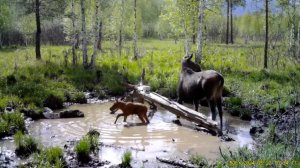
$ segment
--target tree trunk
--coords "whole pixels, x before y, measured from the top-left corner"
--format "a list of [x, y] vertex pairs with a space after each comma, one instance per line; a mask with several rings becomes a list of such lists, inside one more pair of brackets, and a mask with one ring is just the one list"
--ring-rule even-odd
[[300, 21], [299, 19], [298, 28], [298, 48], [297, 46], [298, 50], [298, 60], [300, 60]]
[[187, 24], [186, 26], [185, 21], [183, 21], [184, 27], [185, 41], [185, 55], [189, 55], [190, 53], [191, 46], [190, 43], [190, 36], [188, 35]]
[[100, 3], [99, 9], [100, 7], [99, 11], [100, 15], [99, 13], [100, 17], [99, 30], [99, 40], [97, 46], [99, 51], [100, 50], [101, 52], [102, 48], [102, 40], [103, 26], [103, 12], [102, 5], [103, 7], [102, 3], [103, 1], [101, 0]]
[[290, 49], [292, 52], [293, 57], [296, 58], [296, 37], [297, 39], [296, 34], [296, 0], [293, 0], [292, 3], [293, 14], [292, 19], [291, 35], [291, 40]]
[[40, 38], [41, 32], [40, 17], [40, 1], [38, 0], [36, 0], [35, 6], [36, 22], [36, 45], [35, 49], [36, 55], [36, 59], [39, 60], [41, 59], [40, 45], [40, 41], [41, 37]]
[[234, 43], [233, 38], [233, 2], [232, 1], [234, 0], [230, 0], [230, 43], [233, 44]]
[[229, 11], [230, 5], [230, 0], [227, 0], [227, 12], [226, 27], [226, 44], [230, 43], [229, 42], [229, 13], [230, 9]]
[[195, 16], [193, 16], [192, 21], [193, 32], [192, 39], [193, 44], [196, 44], [196, 23], [195, 19], [196, 21]]
[[122, 48], [123, 38], [122, 40], [123, 35], [122, 31], [123, 33], [123, 27], [124, 13], [124, 1], [126, 0], [122, 0], [121, 13], [121, 20], [120, 24], [119, 37], [119, 55], [121, 56]]
[[203, 32], [204, 18], [205, 2], [205, 0], [200, 0], [199, 3], [199, 17], [198, 15], [199, 23], [198, 29], [197, 44], [197, 48], [195, 60], [196, 63], [200, 63], [200, 62], [202, 58], [203, 39]]
[[98, 46], [97, 44], [98, 50], [100, 50], [101, 52], [102, 48], [102, 38], [103, 26], [103, 22], [101, 19], [99, 26], [99, 37]]
[[97, 47], [99, 39], [99, 16], [98, 14], [100, 2], [102, 0], [96, 0], [95, 5], [95, 18], [94, 33], [95, 34], [94, 49], [93, 54], [91, 60], [90, 67], [93, 68], [95, 67], [95, 63], [97, 54], [98, 47]]
[[2, 47], [2, 33], [0, 31], [0, 50]]
[[82, 35], [82, 50], [83, 60], [83, 64], [84, 68], [88, 68], [88, 64], [87, 47], [87, 41], [86, 28], [85, 11], [85, 4], [84, 0], [79, 1], [81, 2], [81, 11], [82, 19], [81, 17], [82, 27], [81, 33]]
[[72, 39], [73, 37], [72, 42], [72, 64], [75, 65], [77, 64], [76, 48], [76, 35], [75, 20], [74, 5], [74, 0], [72, 0], [71, 5], [71, 13], [72, 29]]
[[269, 27], [268, 23], [269, 7], [269, 0], [265, 0], [265, 27], [266, 25], [265, 34], [265, 40], [264, 55], [264, 68], [267, 69], [268, 67], [268, 37], [269, 29], [268, 31]]
[[137, 31], [136, 26], [137, 22], [136, 24], [137, 20], [136, 15], [136, 1], [138, 0], [134, 0], [134, 58], [132, 58], [136, 60], [138, 55], [137, 50]]

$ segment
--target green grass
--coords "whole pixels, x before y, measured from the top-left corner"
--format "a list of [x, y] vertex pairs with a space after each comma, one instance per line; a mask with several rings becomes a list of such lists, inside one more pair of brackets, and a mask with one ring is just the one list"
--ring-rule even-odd
[[[130, 43], [126, 41], [121, 57], [111, 43], [106, 40], [103, 45], [104, 52], [99, 54], [98, 57], [95, 70], [84, 70], [81, 65], [75, 66], [71, 66], [71, 55], [69, 55], [68, 65], [64, 65], [63, 51], [70, 48], [67, 46], [42, 46], [42, 53], [43, 61], [35, 61], [34, 52], [34, 48], [31, 47], [7, 50], [0, 50], [0, 54], [5, 56], [0, 61], [4, 66], [0, 68], [4, 72], [0, 81], [0, 87], [2, 95], [12, 95], [20, 98], [19, 103], [23, 103], [25, 106], [31, 104], [40, 107], [45, 106], [44, 102], [49, 95], [54, 95], [65, 101], [69, 100], [81, 102], [85, 102], [82, 96], [82, 91], [96, 89], [100, 92], [98, 96], [103, 97], [100, 90], [105, 90], [111, 95], [118, 95], [123, 94], [124, 89], [121, 84], [122, 80], [126, 78], [132, 83], [137, 83], [143, 68], [146, 70], [146, 81], [152, 88], [152, 90], [169, 97], [175, 98], [181, 60], [184, 54], [182, 40], [176, 44], [172, 41], [148, 40], [142, 40], [139, 44], [139, 51], [141, 58], [136, 61], [131, 60], [133, 51]], [[209, 44], [204, 47], [201, 65], [203, 69], [214, 69], [222, 73], [225, 78], [225, 86], [241, 98], [245, 104], [253, 104], [267, 111], [272, 112], [284, 109], [294, 102], [295, 98], [294, 94], [288, 94], [300, 89], [298, 85], [294, 88], [295, 83], [300, 83], [299, 65], [295, 64], [285, 56], [284, 48], [278, 47], [270, 51], [270, 58], [269, 56], [270, 67], [267, 71], [262, 70], [263, 54], [263, 45], [248, 45], [250, 46], [236, 45]], [[291, 71], [296, 73], [294, 79], [290, 76]], [[79, 56], [81, 64], [81, 58], [80, 51], [78, 51]], [[89, 54], [93, 50], [90, 45]], [[192, 50], [196, 51], [196, 46], [193, 46]], [[99, 71], [101, 75], [96, 75]], [[7, 82], [11, 84], [7, 86]]]
[[2, 138], [6, 136], [13, 135], [16, 131], [20, 130], [18, 131], [24, 132], [26, 128], [25, 129], [25, 124], [24, 119], [22, 114], [18, 112], [12, 112], [10, 113], [6, 113], [0, 114], [0, 138]]
[[222, 152], [222, 157], [216, 161], [214, 167], [226, 168], [233, 167], [239, 168], [248, 167], [257, 167], [261, 168], [268, 167], [274, 167], [278, 168], [285, 167], [290, 167], [295, 168], [299, 166], [300, 160], [299, 154], [294, 155], [293, 152], [295, 151], [293, 147], [284, 145], [279, 143], [277, 144], [269, 143], [265, 143], [264, 145], [254, 150], [247, 149], [247, 147], [239, 148], [235, 151], [228, 150]]
[[16, 151], [15, 149], [17, 156], [24, 157], [26, 158], [27, 157], [33, 153], [38, 152], [39, 152], [38, 144], [36, 140], [32, 137], [28, 135], [24, 135], [22, 132], [19, 131], [15, 134], [14, 139], [15, 139]]
[[132, 159], [132, 155], [131, 151], [128, 150], [124, 152], [122, 156], [122, 161], [121, 165], [124, 167], [131, 167], [130, 162], [131, 164]]
[[41, 167], [39, 168], [46, 167], [50, 167], [61, 168], [65, 167], [65, 162], [63, 156], [63, 150], [59, 147], [51, 147], [44, 149], [39, 153], [35, 154], [34, 157], [33, 162], [32, 162], [34, 167]]
[[205, 159], [206, 158], [198, 154], [194, 154], [190, 156], [189, 155], [189, 160], [191, 163], [200, 167], [203, 167], [208, 165], [208, 161]]
[[86, 136], [89, 139], [90, 143], [89, 141], [90, 145], [90, 151], [94, 153], [95, 154], [97, 154], [99, 151], [99, 138], [100, 134], [97, 130], [93, 129], [89, 130], [89, 131]]
[[75, 151], [77, 155], [78, 160], [82, 162], [88, 162], [90, 160], [90, 156], [89, 155], [91, 151], [91, 147], [90, 140], [88, 137], [85, 137], [81, 139], [77, 145], [76, 143], [75, 150]]

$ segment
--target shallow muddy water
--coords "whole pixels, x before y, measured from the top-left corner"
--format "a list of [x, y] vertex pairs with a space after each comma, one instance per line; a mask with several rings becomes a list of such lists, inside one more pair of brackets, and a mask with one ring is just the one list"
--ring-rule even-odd
[[[44, 146], [63, 146], [67, 140], [79, 139], [84, 135], [92, 128], [100, 131], [100, 141], [106, 145], [113, 145], [121, 148], [102, 147], [99, 153], [100, 160], [108, 160], [113, 164], [117, 164], [121, 162], [121, 157], [126, 149], [131, 149], [133, 156], [133, 167], [153, 167], [156, 161], [156, 156], [171, 158], [188, 158], [188, 155], [198, 153], [205, 157], [210, 161], [215, 160], [219, 155], [219, 147], [233, 149], [239, 146], [247, 145], [251, 147], [252, 139], [249, 134], [250, 122], [242, 121], [237, 118], [229, 117], [225, 112], [225, 127], [235, 131], [234, 135], [230, 134], [236, 141], [232, 142], [222, 142], [220, 138], [201, 132], [195, 131], [191, 123], [182, 119], [181, 120], [184, 126], [178, 126], [171, 121], [177, 118], [171, 113], [160, 108], [158, 110], [150, 120], [150, 124], [146, 125], [133, 125], [141, 122], [136, 115], [127, 117], [127, 124], [123, 122], [123, 117], [120, 117], [116, 125], [114, 122], [115, 118], [119, 111], [114, 114], [110, 114], [109, 108], [113, 103], [104, 103], [98, 104], [74, 105], [69, 107], [69, 109], [78, 109], [84, 112], [85, 116], [84, 118], [41, 120], [37, 121], [30, 125], [29, 129], [29, 133], [39, 140]], [[5, 145], [8, 149], [13, 147], [12, 142], [7, 141], [0, 146]], [[208, 108], [202, 107], [200, 110], [211, 117], [208, 112]]]

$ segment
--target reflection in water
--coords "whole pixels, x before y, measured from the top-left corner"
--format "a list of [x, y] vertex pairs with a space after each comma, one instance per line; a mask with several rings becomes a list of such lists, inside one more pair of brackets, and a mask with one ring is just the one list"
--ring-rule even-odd
[[[76, 105], [71, 106], [70, 109], [78, 109], [86, 113], [84, 118], [63, 119], [45, 120], [40, 120], [32, 124], [29, 129], [29, 133], [40, 140], [41, 143], [46, 146], [63, 146], [66, 141], [72, 139], [79, 139], [84, 135], [92, 128], [97, 129], [100, 133], [100, 141], [107, 145], [112, 144], [123, 148], [118, 149], [103, 147], [99, 153], [99, 157], [103, 160], [108, 160], [115, 164], [120, 163], [123, 152], [128, 148], [133, 148], [139, 150], [133, 150], [133, 157], [136, 162], [134, 164], [141, 166], [143, 160], [148, 160], [147, 164], [152, 164], [155, 160], [156, 156], [165, 157], [180, 157], [185, 158], [190, 154], [198, 153], [204, 156], [210, 160], [216, 159], [219, 155], [219, 146], [223, 148], [234, 148], [240, 145], [247, 145], [253, 142], [248, 132], [249, 131], [250, 123], [225, 115], [225, 126], [236, 129], [236, 135], [232, 135], [236, 142], [223, 142], [218, 138], [192, 129], [194, 126], [187, 121], [182, 120], [185, 126], [178, 126], [172, 123], [176, 116], [162, 109], [158, 110], [151, 119], [149, 125], [125, 127], [127, 126], [119, 120], [117, 124], [113, 124], [118, 111], [114, 115], [110, 114], [109, 109], [111, 103], [104, 104], [98, 104]], [[127, 120], [129, 124], [138, 123], [142, 122], [136, 116], [129, 116]], [[208, 108], [199, 109], [207, 114]]]

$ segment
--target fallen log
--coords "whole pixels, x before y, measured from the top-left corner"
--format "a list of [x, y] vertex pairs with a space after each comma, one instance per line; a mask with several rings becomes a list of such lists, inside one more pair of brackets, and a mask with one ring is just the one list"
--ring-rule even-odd
[[200, 167], [186, 162], [182, 160], [176, 161], [178, 160], [172, 160], [164, 158], [156, 157], [157, 160], [161, 162], [175, 166], [177, 166], [187, 168], [195, 168]]
[[172, 113], [183, 118], [195, 123], [209, 130], [212, 134], [216, 135], [218, 134], [222, 134], [223, 133], [219, 130], [217, 122], [214, 121], [209, 119], [204, 115], [199, 112], [195, 111], [165, 97], [154, 92], [150, 92], [150, 86], [140, 85], [139, 86], [135, 85], [128, 84], [125, 86], [128, 86], [133, 89], [134, 89], [134, 95], [142, 96], [144, 99], [159, 105], [167, 110]]

